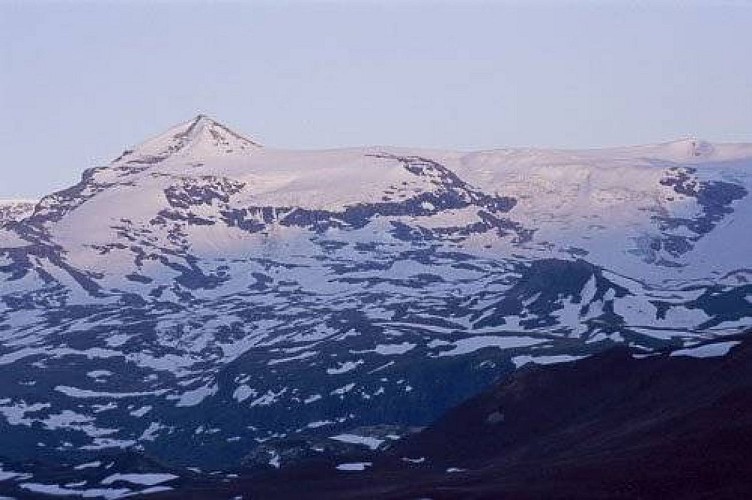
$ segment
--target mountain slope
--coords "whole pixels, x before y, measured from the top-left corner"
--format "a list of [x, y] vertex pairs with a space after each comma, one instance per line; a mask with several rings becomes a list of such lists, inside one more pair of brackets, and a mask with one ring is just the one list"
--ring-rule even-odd
[[205, 493], [190, 487], [165, 498], [189, 492], [199, 499], [216, 495], [249, 494], [255, 498], [368, 498], [395, 499], [596, 498], [600, 499], [639, 498], [746, 498], [752, 491], [748, 470], [752, 451], [752, 347], [749, 339], [707, 344], [702, 347], [645, 357], [621, 346], [582, 360], [550, 366], [528, 366], [494, 387], [450, 410], [430, 427], [396, 443], [382, 453], [360, 458], [364, 470], [340, 466], [346, 459], [302, 463], [291, 469], [248, 476]]

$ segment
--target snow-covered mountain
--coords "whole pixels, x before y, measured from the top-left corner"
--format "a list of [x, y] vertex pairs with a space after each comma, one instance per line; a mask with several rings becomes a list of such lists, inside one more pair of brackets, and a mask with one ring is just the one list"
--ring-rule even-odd
[[752, 324], [752, 238], [746, 237], [752, 223], [752, 144], [710, 144], [693, 138], [659, 145], [584, 151], [513, 149], [467, 153], [375, 147], [320, 151], [287, 151], [265, 148], [202, 115], [128, 151], [108, 165], [87, 170], [77, 185], [42, 198], [29, 213], [0, 218], [0, 430], [4, 436], [4, 453], [13, 457], [86, 455], [116, 448], [141, 448], [187, 466], [236, 464], [263, 443], [273, 465], [284, 460], [271, 444], [300, 435], [338, 436], [371, 425], [419, 426], [526, 362], [548, 363], [583, 356], [623, 341], [648, 351], [741, 332]]

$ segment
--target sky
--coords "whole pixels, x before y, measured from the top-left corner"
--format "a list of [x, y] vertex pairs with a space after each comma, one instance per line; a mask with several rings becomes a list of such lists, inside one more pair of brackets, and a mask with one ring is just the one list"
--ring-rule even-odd
[[718, 142], [752, 142], [752, 1], [573, 1], [400, 0], [195, 2], [0, 0], [0, 198], [34, 198], [76, 183], [85, 168], [106, 164], [123, 150], [202, 112], [269, 147], [297, 149], [335, 148], [362, 145], [386, 145], [468, 150], [514, 147], [588, 148], [661, 142], [691, 136]]

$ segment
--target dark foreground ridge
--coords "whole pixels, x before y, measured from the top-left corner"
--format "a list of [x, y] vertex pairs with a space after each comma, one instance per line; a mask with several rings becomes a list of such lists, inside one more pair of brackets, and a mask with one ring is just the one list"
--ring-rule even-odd
[[[575, 362], [546, 366], [528, 365], [503, 382], [454, 409], [424, 431], [398, 442], [363, 472], [334, 471], [331, 464], [312, 464], [272, 475], [243, 479], [232, 485], [232, 491], [249, 493], [251, 498], [347, 498], [432, 499], [469, 498], [750, 498], [752, 488], [752, 339], [740, 341], [725, 356], [700, 358], [682, 355], [680, 351], [640, 358], [624, 346]], [[213, 493], [193, 491], [195, 498], [210, 498]]]

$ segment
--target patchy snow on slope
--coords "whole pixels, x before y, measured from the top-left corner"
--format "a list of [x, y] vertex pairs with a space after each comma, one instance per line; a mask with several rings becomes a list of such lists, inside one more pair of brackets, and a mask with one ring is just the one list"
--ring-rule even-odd
[[109, 485], [119, 481], [128, 482], [134, 484], [151, 486], [164, 483], [178, 478], [178, 476], [172, 474], [164, 473], [117, 473], [106, 477], [100, 482], [104, 485]]
[[376, 345], [373, 351], [381, 355], [400, 355], [405, 353], [411, 350], [416, 347], [416, 345], [408, 342], [404, 342], [399, 344], [386, 344]]
[[371, 449], [372, 450], [376, 450], [385, 440], [376, 438], [368, 436], [362, 436], [354, 434], [348, 434], [346, 433], [328, 437], [330, 439], [347, 443], [363, 445]]
[[737, 341], [731, 341], [727, 342], [721, 342], [682, 349], [671, 352], [670, 356], [686, 356], [700, 358], [724, 356], [729, 352], [731, 348], [741, 343]]
[[529, 363], [544, 365], [575, 361], [583, 358], [586, 356], [559, 355], [540, 356], [522, 355], [513, 357], [512, 361], [517, 369]]
[[19, 487], [32, 492], [52, 496], [62, 496], [66, 497], [77, 496], [83, 498], [95, 498], [116, 499], [131, 495], [134, 492], [130, 489], [124, 488], [98, 488], [76, 489], [67, 488], [53, 484], [31, 483], [22, 483]]
[[259, 397], [250, 402], [250, 407], [259, 406], [268, 406], [273, 404], [279, 401], [280, 397], [287, 392], [287, 388], [283, 388], [276, 392], [272, 390], [269, 390], [265, 393]]
[[78, 398], [87, 399], [91, 398], [106, 399], [113, 398], [117, 399], [126, 398], [137, 398], [145, 396], [162, 394], [168, 391], [167, 390], [163, 390], [147, 392], [126, 392], [122, 393], [94, 391], [67, 386], [55, 386], [54, 390], [62, 393], [72, 398]]
[[338, 375], [346, 373], [356, 369], [359, 366], [365, 362], [361, 359], [354, 361], [348, 361], [341, 363], [336, 367], [332, 368], [327, 368], [326, 373], [330, 375]]
[[438, 356], [456, 356], [471, 353], [481, 349], [492, 347], [504, 350], [531, 346], [546, 342], [546, 340], [542, 339], [527, 337], [499, 336], [487, 336], [481, 335], [463, 339], [453, 342], [453, 346], [452, 350], [439, 352]]
[[181, 394], [176, 406], [181, 407], [186, 407], [195, 406], [201, 403], [204, 399], [217, 393], [218, 389], [218, 386], [213, 384], [206, 385]]
[[346, 471], [363, 471], [367, 468], [373, 464], [370, 462], [352, 462], [350, 463], [346, 463], [338, 464], [336, 467], [337, 470]]
[[29, 474], [10, 471], [3, 469], [2, 464], [0, 464], [0, 481], [6, 481], [12, 479], [18, 481], [28, 479], [33, 476]]

